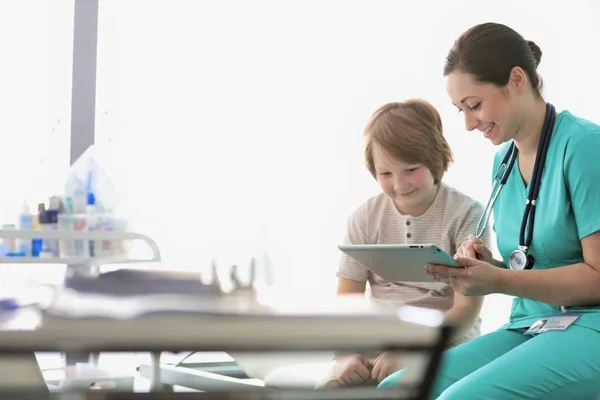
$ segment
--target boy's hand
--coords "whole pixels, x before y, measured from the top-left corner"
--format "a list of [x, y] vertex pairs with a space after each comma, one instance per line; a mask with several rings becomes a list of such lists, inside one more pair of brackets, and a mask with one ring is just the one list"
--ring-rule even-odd
[[340, 385], [359, 385], [371, 378], [371, 370], [373, 366], [370, 360], [359, 354], [349, 354], [345, 355], [337, 356], [335, 361], [336, 365], [335, 370], [336, 379]]

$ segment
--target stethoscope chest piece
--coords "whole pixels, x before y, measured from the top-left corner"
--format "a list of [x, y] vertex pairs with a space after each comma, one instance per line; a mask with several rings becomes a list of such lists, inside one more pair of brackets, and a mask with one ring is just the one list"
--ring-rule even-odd
[[524, 270], [532, 269], [535, 262], [533, 255], [528, 254], [526, 249], [521, 248], [517, 250], [515, 250], [511, 253], [509, 257], [509, 265], [510, 269], [517, 270], [521, 270], [526, 269]]

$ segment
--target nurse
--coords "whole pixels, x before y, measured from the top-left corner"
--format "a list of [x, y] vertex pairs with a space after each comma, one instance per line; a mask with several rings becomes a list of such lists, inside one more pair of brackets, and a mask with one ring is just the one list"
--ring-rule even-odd
[[[427, 272], [439, 281], [448, 283], [457, 291], [470, 297], [498, 293], [515, 296], [509, 321], [498, 330], [446, 351], [431, 397], [438, 399], [572, 399], [594, 399], [600, 392], [600, 126], [566, 111], [558, 112], [542, 98], [540, 79], [536, 72], [542, 53], [538, 46], [505, 25], [486, 23], [471, 28], [459, 37], [447, 56], [444, 71], [450, 100], [464, 116], [467, 130], [480, 132], [494, 145], [501, 145], [495, 157], [493, 175], [495, 186], [488, 206], [493, 209], [495, 233], [502, 260], [493, 259], [491, 253], [475, 238], [471, 238], [460, 246], [455, 258], [466, 268], [457, 269], [439, 265], [426, 265]], [[395, 386], [401, 380], [402, 370], [390, 375], [379, 387]], [[484, 217], [481, 226], [488, 222]]]

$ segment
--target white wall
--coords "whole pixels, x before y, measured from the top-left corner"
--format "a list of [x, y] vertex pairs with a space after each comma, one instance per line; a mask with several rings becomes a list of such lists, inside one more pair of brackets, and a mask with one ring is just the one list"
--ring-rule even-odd
[[62, 0], [53, 7], [48, 2], [40, 0], [8, 1], [0, 1], [0, 47], [3, 53], [3, 61], [0, 67], [0, 105], [2, 112], [0, 123], [0, 169], [2, 176], [0, 223], [15, 223], [23, 201], [33, 202], [47, 200], [48, 194], [60, 190], [59, 177], [63, 177], [68, 167], [70, 116], [71, 65], [73, 0]]
[[[38, 202], [47, 201], [50, 195], [61, 192], [69, 165], [69, 147], [73, 21], [73, 0], [63, 0], [52, 2], [45, 0], [26, 0], [16, 1], [2, 0], [0, 4], [0, 47], [2, 51], [2, 62], [0, 66], [0, 169], [2, 178], [0, 192], [0, 224], [17, 223], [22, 203], [26, 200], [34, 212]], [[52, 266], [18, 265], [0, 265], [0, 296], [10, 295], [19, 288], [19, 284], [30, 278], [53, 279], [63, 268]]]
[[[597, 77], [599, 58], [591, 50], [600, 34], [600, 1], [503, 1], [479, 5], [465, 1], [251, 1], [197, 1], [103, 0], [100, 13], [97, 139], [100, 147], [114, 157], [115, 178], [123, 194], [123, 210], [134, 217], [136, 228], [158, 239], [167, 265], [182, 268], [197, 268], [210, 255], [223, 253], [243, 255], [267, 248], [274, 253], [279, 284], [311, 286], [311, 290], [333, 290], [338, 253], [336, 246], [343, 236], [347, 214], [378, 189], [362, 164], [362, 129], [371, 112], [384, 102], [422, 96], [439, 108], [456, 160], [445, 180], [483, 202], [487, 201], [494, 148], [479, 135], [465, 132], [461, 115], [457, 114], [446, 95], [442, 73], [444, 58], [456, 37], [473, 24], [491, 20], [508, 24], [539, 45], [544, 52], [540, 72], [545, 80], [547, 99], [558, 106], [600, 122], [596, 96], [600, 89]], [[508, 305], [505, 297], [492, 296], [486, 303], [485, 330], [498, 325], [506, 316]]]

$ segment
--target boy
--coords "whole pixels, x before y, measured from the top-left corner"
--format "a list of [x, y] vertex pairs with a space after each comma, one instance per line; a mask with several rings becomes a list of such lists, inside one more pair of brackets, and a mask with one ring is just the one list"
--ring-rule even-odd
[[[475, 232], [477, 224], [483, 212], [483, 206], [471, 198], [443, 183], [442, 178], [453, 158], [451, 150], [443, 135], [441, 119], [436, 109], [425, 100], [414, 99], [403, 102], [389, 103], [381, 107], [373, 114], [364, 131], [366, 167], [381, 187], [382, 193], [367, 200], [349, 218], [345, 244], [368, 244], [433, 243], [452, 256], [467, 237]], [[370, 296], [382, 301], [431, 308], [443, 311], [447, 320], [459, 326], [452, 345], [469, 340], [479, 335], [479, 314], [483, 301], [483, 297], [467, 297], [453, 291], [450, 286], [442, 283], [387, 282], [343, 253], [338, 270], [338, 293], [365, 293], [368, 281]], [[336, 354], [331, 373], [318, 386], [375, 384], [402, 367], [397, 354], [383, 353], [372, 358], [359, 354]], [[481, 241], [489, 248], [490, 244], [489, 231], [485, 231]]]

